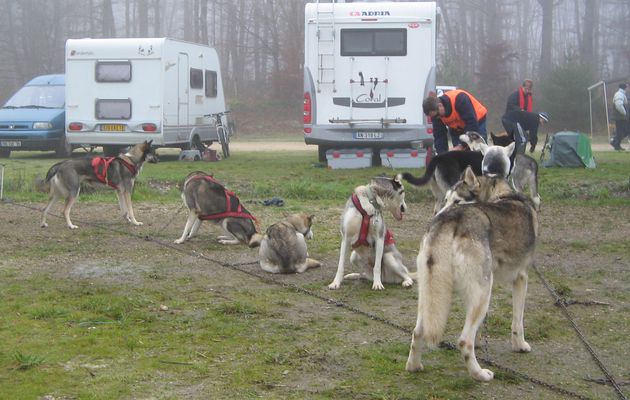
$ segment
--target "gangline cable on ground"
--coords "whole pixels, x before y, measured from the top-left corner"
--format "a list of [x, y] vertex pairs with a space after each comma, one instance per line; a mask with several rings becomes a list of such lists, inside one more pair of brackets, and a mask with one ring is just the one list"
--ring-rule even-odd
[[[248, 265], [258, 264], [257, 260], [247, 262], [229, 263], [209, 257], [197, 251], [188, 251], [179, 247], [146, 234], [138, 234], [104, 225], [80, 220], [82, 224], [148, 241], [182, 254], [191, 255], [226, 268], [232, 269], [256, 278], [264, 282], [280, 286], [285, 289], [307, 295], [365, 317], [392, 327], [410, 336], [413, 328], [405, 327], [385, 318], [360, 309], [340, 300], [320, 294], [292, 283], [277, 281], [267, 274], [262, 275], [242, 267]], [[587, 340], [568, 310], [564, 301], [547, 281], [540, 270], [534, 264], [533, 268], [547, 289], [555, 300], [555, 305], [560, 307], [564, 315], [568, 320], [594, 361], [605, 376], [607, 382], [612, 386], [620, 400], [628, 400], [622, 390]], [[482, 362], [519, 378], [530, 382], [562, 395], [582, 400], [590, 400], [590, 398], [530, 376], [526, 374], [500, 364], [491, 359], [488, 355], [477, 356]], [[39, 208], [7, 199], [2, 199], [4, 203], [11, 204], [36, 211], [41, 211]], [[456, 344], [441, 341], [440, 347], [452, 350], [457, 350]], [[159, 230], [162, 231], [171, 224], [177, 213]], [[64, 217], [50, 212], [49, 215], [62, 219]], [[183, 208], [183, 205], [177, 210], [178, 214]]]

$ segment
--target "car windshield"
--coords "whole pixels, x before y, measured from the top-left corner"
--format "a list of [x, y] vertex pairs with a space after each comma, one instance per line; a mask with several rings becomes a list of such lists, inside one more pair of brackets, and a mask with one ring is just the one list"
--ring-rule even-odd
[[4, 106], [4, 108], [64, 108], [65, 103], [64, 86], [56, 86], [47, 85], [43, 86], [25, 86], [16, 93], [8, 100]]

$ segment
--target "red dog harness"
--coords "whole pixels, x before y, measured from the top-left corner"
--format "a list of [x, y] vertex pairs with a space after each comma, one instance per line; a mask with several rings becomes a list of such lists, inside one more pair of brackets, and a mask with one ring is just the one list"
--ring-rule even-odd
[[[355, 194], [353, 194], [351, 199], [356, 209], [360, 212], [362, 216], [362, 220], [361, 227], [358, 240], [354, 244], [353, 242], [352, 248], [355, 248], [361, 246], [371, 247], [371, 244], [367, 240], [367, 239], [371, 217], [363, 208], [360, 203], [358, 196]], [[386, 229], [384, 243], [386, 245], [390, 245], [395, 243], [394, 237], [390, 230]]]
[[227, 217], [246, 218], [256, 221], [256, 218], [247, 211], [240, 203], [239, 199], [234, 192], [228, 190], [215, 179], [211, 176], [206, 175], [202, 176], [195, 176], [190, 179], [193, 180], [203, 179], [209, 182], [211, 182], [219, 186], [224, 189], [226, 200], [226, 211], [208, 215], [199, 215], [198, 218], [202, 220], [209, 220], [222, 219]]
[[118, 186], [109, 180], [108, 175], [108, 171], [110, 166], [114, 160], [118, 160], [135, 176], [137, 173], [137, 168], [131, 163], [119, 157], [101, 157], [97, 156], [91, 160], [91, 164], [96, 177], [100, 182], [106, 184], [115, 189], [117, 189]]

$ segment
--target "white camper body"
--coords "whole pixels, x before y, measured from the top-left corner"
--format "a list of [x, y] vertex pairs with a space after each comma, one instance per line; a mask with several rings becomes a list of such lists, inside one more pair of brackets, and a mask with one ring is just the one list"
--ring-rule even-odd
[[157, 146], [187, 148], [198, 140], [207, 144], [218, 140], [217, 132], [213, 119], [203, 115], [226, 111], [218, 57], [215, 50], [207, 46], [165, 38], [122, 38], [118, 39], [71, 39], [66, 42], [66, 136], [69, 142], [76, 145], [104, 146], [105, 152], [112, 153], [121, 146], [131, 145], [150, 139]]
[[319, 145], [320, 160], [325, 161], [325, 150], [333, 148], [366, 147], [374, 149], [374, 155], [382, 148], [429, 148], [433, 142], [431, 126], [422, 112], [422, 100], [435, 90], [436, 30], [437, 8], [435, 2], [405, 2], [331, 3], [308, 3], [305, 7], [304, 117], [304, 136], [306, 144]]

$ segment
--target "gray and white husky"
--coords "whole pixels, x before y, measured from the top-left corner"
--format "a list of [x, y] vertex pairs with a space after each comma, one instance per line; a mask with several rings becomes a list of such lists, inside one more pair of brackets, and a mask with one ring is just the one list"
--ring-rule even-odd
[[[538, 164], [535, 159], [525, 154], [516, 153], [512, 151], [510, 158], [512, 165], [509, 176], [509, 180], [513, 187], [519, 192], [524, 193], [525, 188], [528, 187], [531, 199], [534, 203], [537, 210], [539, 210], [541, 201], [538, 189]], [[470, 149], [480, 151], [486, 144], [485, 140], [475, 132], [468, 132], [459, 138], [468, 145]], [[506, 136], [499, 136], [491, 134], [492, 139], [495, 146], [509, 147], [514, 145], [514, 142]]]
[[442, 211], [433, 218], [423, 239], [417, 260], [418, 302], [418, 314], [406, 367], [409, 372], [422, 370], [421, 351], [424, 345], [434, 346], [439, 343], [446, 326], [453, 291], [457, 291], [463, 299], [466, 311], [465, 323], [457, 344], [471, 377], [480, 381], [493, 380], [493, 372], [480, 367], [475, 355], [475, 335], [488, 310], [494, 279], [512, 285], [513, 311], [511, 329], [511, 347], [514, 352], [530, 352], [531, 348], [524, 338], [523, 318], [528, 277], [528, 268], [532, 265], [538, 232], [538, 217], [531, 201], [521, 194], [513, 191], [505, 179], [499, 178], [479, 178], [471, 171], [467, 171], [459, 189], [464, 193], [468, 190], [472, 193], [477, 193], [478, 199], [487, 201], [454, 205]]
[[182, 186], [182, 199], [189, 211], [188, 217], [182, 235], [174, 243], [181, 244], [195, 235], [203, 221], [207, 220], [220, 226], [230, 236], [219, 236], [218, 241], [222, 244], [233, 244], [246, 243], [250, 248], [258, 247], [263, 236], [258, 233], [255, 218], [241, 203], [236, 194], [228, 190], [211, 175], [200, 171], [194, 171], [187, 175]]
[[313, 239], [312, 226], [314, 216], [303, 213], [288, 215], [282, 220], [268, 227], [260, 245], [259, 252], [259, 262], [262, 269], [271, 273], [302, 273], [311, 268], [315, 268], [321, 266], [320, 262], [308, 257], [306, 239]]
[[41, 227], [48, 227], [46, 220], [49, 210], [57, 200], [63, 198], [65, 202], [63, 213], [67, 226], [72, 229], [79, 228], [70, 220], [70, 210], [80, 194], [80, 182], [85, 181], [112, 188], [116, 191], [122, 216], [135, 225], [142, 225], [135, 217], [131, 197], [136, 179], [140, 172], [145, 162], [157, 162], [157, 157], [151, 145], [153, 141], [146, 141], [132, 147], [124, 154], [114, 157], [89, 156], [78, 159], [70, 159], [54, 164], [48, 171], [44, 183], [50, 187], [49, 200], [43, 211]]
[[[402, 258], [395, 246], [392, 235], [386, 228], [383, 213], [390, 212], [396, 220], [401, 220], [407, 208], [404, 198], [404, 188], [402, 184], [400, 175], [393, 178], [380, 177], [373, 178], [369, 184], [356, 187], [352, 195], [346, 204], [341, 220], [341, 244], [338, 267], [334, 280], [328, 287], [332, 289], [339, 289], [344, 278], [350, 278], [363, 277], [373, 281], [372, 290], [384, 290], [383, 283], [402, 283], [403, 287], [411, 286], [413, 282], [408, 270], [402, 262]], [[344, 276], [346, 258], [350, 249], [352, 249], [350, 260], [353, 265], [362, 270], [361, 274], [349, 274]]]

